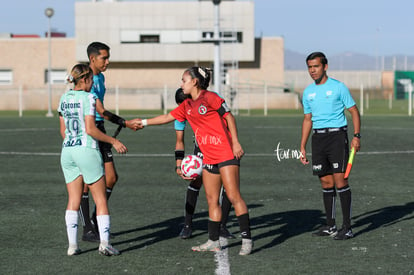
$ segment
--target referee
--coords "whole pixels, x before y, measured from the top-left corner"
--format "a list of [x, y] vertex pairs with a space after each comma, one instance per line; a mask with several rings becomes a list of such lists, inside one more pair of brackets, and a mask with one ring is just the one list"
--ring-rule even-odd
[[[302, 125], [301, 148], [301, 162], [305, 165], [309, 163], [306, 157], [306, 144], [312, 131], [312, 166], [313, 174], [319, 177], [323, 191], [323, 201], [326, 214], [326, 225], [321, 227], [318, 231], [313, 233], [314, 236], [330, 236], [337, 240], [345, 240], [354, 237], [351, 227], [351, 191], [348, 181], [343, 178], [349, 155], [349, 148], [347, 130], [347, 120], [344, 112], [346, 108], [351, 114], [354, 132], [350, 147], [360, 151], [360, 114], [348, 88], [341, 82], [327, 76], [328, 60], [322, 52], [314, 52], [307, 57], [306, 61], [309, 73], [314, 82], [304, 90], [303, 95], [304, 120]], [[336, 226], [335, 213], [335, 205], [336, 193], [339, 193], [343, 219], [342, 227], [338, 230]]]

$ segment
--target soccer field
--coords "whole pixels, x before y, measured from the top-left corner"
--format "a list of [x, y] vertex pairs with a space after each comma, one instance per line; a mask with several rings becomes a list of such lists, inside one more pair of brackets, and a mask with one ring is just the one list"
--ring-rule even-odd
[[[237, 117], [240, 141], [246, 153], [241, 164], [241, 191], [250, 211], [252, 233], [254, 241], [253, 254], [243, 257], [238, 255], [241, 239], [238, 235], [238, 223], [232, 210], [227, 228], [238, 237], [230, 241], [221, 253], [197, 253], [191, 251], [191, 246], [207, 241], [207, 205], [203, 188], [200, 194], [194, 221], [193, 237], [187, 241], [177, 237], [183, 223], [184, 201], [187, 184], [174, 174], [175, 132], [172, 125], [147, 127], [137, 133], [125, 128], [118, 137], [130, 148], [126, 156], [116, 155], [115, 162], [120, 178], [109, 202], [114, 246], [123, 253], [117, 257], [105, 257], [98, 255], [97, 244], [80, 241], [81, 255], [66, 257], [67, 241], [64, 214], [67, 201], [67, 194], [59, 162], [61, 141], [57, 117], [31, 116], [20, 118], [4, 115], [0, 116], [0, 178], [1, 252], [0, 269], [2, 274], [398, 274], [412, 274], [414, 270], [414, 215], [414, 192], [412, 167], [414, 148], [413, 117], [369, 115], [362, 117], [362, 150], [356, 155], [350, 179], [353, 197], [353, 227], [355, 238], [344, 241], [335, 241], [330, 238], [312, 237], [311, 233], [324, 222], [321, 188], [318, 179], [312, 175], [311, 167], [302, 165], [299, 160], [292, 159], [293, 151], [299, 149], [302, 115], [293, 112], [285, 115]], [[186, 153], [192, 152], [192, 131], [186, 129]], [[342, 219], [338, 198], [337, 207], [337, 226], [341, 225]], [[115, 131], [115, 126], [106, 123], [109, 134]]]

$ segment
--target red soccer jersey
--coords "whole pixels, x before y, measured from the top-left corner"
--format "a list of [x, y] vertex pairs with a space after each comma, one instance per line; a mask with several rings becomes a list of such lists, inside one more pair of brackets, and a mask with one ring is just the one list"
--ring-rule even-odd
[[215, 93], [209, 91], [203, 90], [195, 101], [191, 99], [187, 99], [171, 112], [172, 116], [179, 121], [183, 121], [187, 120], [190, 124], [193, 130], [197, 144], [198, 144], [203, 154], [203, 163], [208, 164], [216, 164], [235, 158], [232, 149], [232, 141], [230, 132], [227, 127], [227, 124], [224, 118], [228, 113], [224, 114], [223, 117], [219, 115], [218, 111], [224, 102], [224, 100]]

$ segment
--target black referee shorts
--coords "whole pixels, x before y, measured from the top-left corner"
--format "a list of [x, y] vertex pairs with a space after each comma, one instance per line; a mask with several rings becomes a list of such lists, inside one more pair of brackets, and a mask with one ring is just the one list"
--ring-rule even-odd
[[[99, 141], [98, 140], [99, 147], [103, 160], [104, 163], [109, 162], [113, 162], [113, 155], [111, 150], [112, 146], [112, 144]], [[97, 128], [102, 132], [106, 134], [106, 132], [103, 121], [97, 121], [96, 124]]]
[[339, 131], [331, 132], [327, 131], [323, 133], [319, 133], [317, 132], [312, 135], [312, 165], [313, 175], [324, 176], [329, 174], [338, 173], [344, 173], [346, 169], [347, 162], [349, 155], [349, 149], [347, 132], [344, 129]]

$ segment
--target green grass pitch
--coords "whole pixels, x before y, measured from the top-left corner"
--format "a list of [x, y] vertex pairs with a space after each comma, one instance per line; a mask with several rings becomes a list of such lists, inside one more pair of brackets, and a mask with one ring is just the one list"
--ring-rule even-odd
[[[234, 211], [230, 213], [228, 227], [238, 238], [229, 241], [227, 252], [228, 269], [231, 274], [412, 274], [414, 270], [414, 236], [413, 231], [414, 193], [412, 165], [414, 148], [414, 135], [413, 118], [403, 115], [367, 115], [362, 118], [362, 151], [356, 154], [350, 180], [353, 197], [353, 227], [355, 238], [344, 241], [335, 241], [330, 238], [311, 237], [311, 233], [324, 222], [321, 188], [317, 178], [311, 175], [311, 168], [292, 158], [279, 160], [275, 152], [279, 146], [287, 156], [299, 148], [302, 118], [300, 111], [265, 116], [236, 116], [240, 141], [246, 153], [241, 164], [241, 191], [250, 211], [254, 249], [253, 254], [243, 257], [238, 255], [241, 241]], [[105, 257], [98, 255], [97, 244], [79, 241], [82, 255], [66, 257], [67, 241], [64, 217], [67, 195], [59, 161], [61, 141], [59, 134], [57, 117], [47, 118], [42, 114], [18, 118], [9, 114], [0, 115], [0, 179], [1, 253], [0, 268], [2, 274], [215, 274], [217, 267], [214, 253], [192, 253], [191, 246], [207, 241], [207, 205], [204, 191], [200, 192], [194, 223], [193, 239], [182, 240], [177, 237], [183, 221], [183, 207], [187, 184], [173, 173], [174, 159], [175, 133], [172, 125], [148, 127], [136, 133], [124, 128], [118, 137], [130, 148], [127, 156], [115, 155], [115, 162], [120, 178], [109, 202], [114, 246], [123, 253], [118, 257]], [[186, 129], [186, 153], [192, 150], [192, 131]], [[337, 224], [341, 226], [340, 204], [337, 200]], [[115, 126], [106, 123], [109, 134], [115, 130]]]

